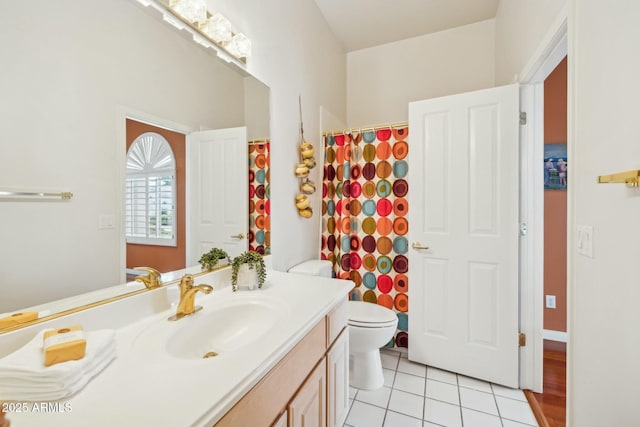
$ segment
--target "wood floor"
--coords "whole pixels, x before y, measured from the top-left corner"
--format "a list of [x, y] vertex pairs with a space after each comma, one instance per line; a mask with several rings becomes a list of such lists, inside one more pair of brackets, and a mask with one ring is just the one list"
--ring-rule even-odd
[[541, 427], [561, 427], [566, 426], [566, 343], [544, 340], [544, 347], [543, 370], [543, 394], [535, 393], [529, 391], [525, 392], [529, 401]]

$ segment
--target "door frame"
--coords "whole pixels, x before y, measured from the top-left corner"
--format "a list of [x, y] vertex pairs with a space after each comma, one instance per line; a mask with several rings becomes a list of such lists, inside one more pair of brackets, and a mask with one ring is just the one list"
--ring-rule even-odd
[[544, 197], [542, 164], [544, 139], [544, 80], [556, 67], [568, 53], [568, 9], [566, 5], [543, 39], [529, 62], [516, 79], [521, 85], [520, 110], [527, 113], [527, 124], [520, 129], [521, 164], [520, 181], [520, 223], [527, 225], [528, 232], [520, 240], [520, 330], [527, 335], [526, 345], [520, 349], [520, 388], [542, 393], [543, 389], [544, 279], [543, 275], [544, 263]]
[[[126, 148], [126, 120], [130, 119], [149, 124], [158, 127], [184, 134], [186, 140], [186, 136], [194, 130], [188, 126], [141, 111], [128, 106], [118, 106], [116, 114], [116, 124], [117, 140], [115, 157], [118, 165], [118, 184], [116, 192], [118, 202], [116, 212], [117, 217], [115, 222], [119, 239], [118, 251], [119, 267], [119, 274], [123, 281], [122, 283], [126, 283], [126, 247], [125, 224], [126, 160], [127, 151]], [[189, 161], [189, 155], [187, 151], [185, 160], [187, 165]]]

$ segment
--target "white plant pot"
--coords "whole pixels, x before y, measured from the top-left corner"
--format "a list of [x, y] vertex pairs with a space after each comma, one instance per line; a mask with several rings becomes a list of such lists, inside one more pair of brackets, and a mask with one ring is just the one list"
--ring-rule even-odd
[[257, 268], [250, 269], [248, 264], [243, 264], [238, 268], [237, 283], [238, 288], [247, 288], [250, 290], [257, 288], [258, 282]]
[[213, 271], [223, 267], [229, 265], [229, 260], [225, 258], [226, 259], [221, 259], [211, 268], [213, 269], [208, 270], [203, 267], [202, 270], [203, 271]]

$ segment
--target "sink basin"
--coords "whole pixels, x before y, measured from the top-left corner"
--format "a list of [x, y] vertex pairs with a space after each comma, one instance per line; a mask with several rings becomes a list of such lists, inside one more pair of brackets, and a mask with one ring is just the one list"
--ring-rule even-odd
[[253, 293], [234, 294], [216, 299], [215, 295], [210, 299], [212, 303], [207, 305], [199, 312], [174, 322], [162, 321], [141, 334], [136, 345], [148, 349], [162, 347], [171, 356], [184, 359], [199, 359], [232, 353], [268, 336], [269, 331], [276, 327], [288, 317], [289, 307], [283, 300]]

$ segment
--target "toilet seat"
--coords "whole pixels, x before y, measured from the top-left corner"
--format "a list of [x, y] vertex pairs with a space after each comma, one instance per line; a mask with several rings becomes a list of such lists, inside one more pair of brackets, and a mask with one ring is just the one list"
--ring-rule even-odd
[[361, 301], [348, 301], [348, 324], [352, 326], [364, 328], [379, 328], [394, 327], [397, 325], [398, 319], [396, 315], [392, 310], [374, 303], [370, 303]]

